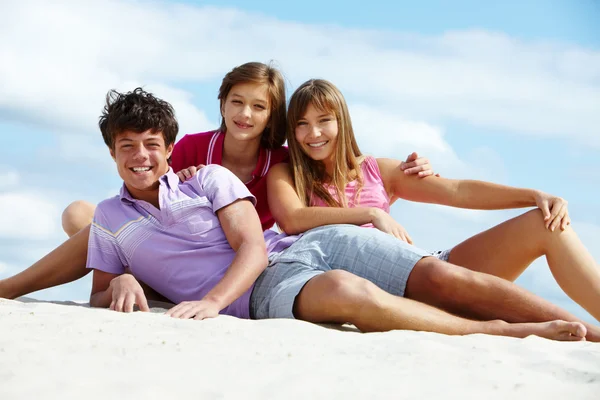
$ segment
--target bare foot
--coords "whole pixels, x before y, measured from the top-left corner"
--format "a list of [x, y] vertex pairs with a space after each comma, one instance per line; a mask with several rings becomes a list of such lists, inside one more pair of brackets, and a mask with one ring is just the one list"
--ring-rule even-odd
[[585, 326], [587, 330], [586, 340], [593, 342], [600, 342], [600, 327], [590, 324], [585, 323]]
[[553, 340], [564, 341], [586, 341], [587, 328], [582, 323], [576, 322], [568, 322], [560, 320], [553, 321], [538, 323], [530, 323], [514, 324], [517, 331], [522, 330], [521, 332], [527, 336], [532, 334], [538, 336]]

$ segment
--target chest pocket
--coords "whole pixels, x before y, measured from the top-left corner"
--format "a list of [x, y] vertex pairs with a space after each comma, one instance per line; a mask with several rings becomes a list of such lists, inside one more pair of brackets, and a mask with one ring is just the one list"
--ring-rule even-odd
[[191, 234], [201, 234], [206, 233], [211, 230], [215, 227], [215, 222], [219, 220], [212, 212], [211, 208], [205, 208], [202, 213], [195, 212], [188, 218], [187, 223], [187, 228]]
[[173, 216], [175, 221], [186, 221], [182, 224], [180, 224], [180, 228], [187, 231], [192, 234], [200, 234], [208, 231], [212, 229], [218, 220], [212, 209], [212, 205], [206, 197], [196, 197], [198, 198], [187, 199], [178, 203], [176, 207], [173, 208]]

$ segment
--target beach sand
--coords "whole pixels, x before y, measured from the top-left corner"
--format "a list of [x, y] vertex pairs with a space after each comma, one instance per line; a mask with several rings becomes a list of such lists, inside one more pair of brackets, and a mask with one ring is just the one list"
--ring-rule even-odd
[[600, 399], [600, 344], [587, 342], [559, 343], [536, 337], [517, 339], [482, 335], [454, 336], [409, 331], [363, 334], [350, 327], [330, 327], [290, 320], [248, 321], [225, 316], [203, 321], [173, 319], [162, 314], [165, 309], [153, 308], [152, 313], [125, 314], [68, 303], [58, 304], [34, 301], [13, 301], [0, 299], [0, 399], [76, 399], [80, 400], [107, 399], [372, 399], [576, 399]]

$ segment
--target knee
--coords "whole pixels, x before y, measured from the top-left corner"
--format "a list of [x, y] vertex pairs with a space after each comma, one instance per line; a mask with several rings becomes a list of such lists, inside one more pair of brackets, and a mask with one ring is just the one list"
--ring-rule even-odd
[[538, 207], [523, 214], [518, 218], [522, 220], [524, 229], [528, 227], [528, 240], [538, 240], [540, 245], [548, 244], [552, 240], [560, 240], [563, 234], [573, 230], [569, 224], [563, 231], [559, 227], [552, 231], [546, 228], [546, 222], [542, 211]]
[[341, 314], [350, 318], [358, 312], [364, 306], [376, 302], [378, 289], [376, 285], [369, 281], [345, 271], [339, 270], [335, 270], [324, 273], [323, 276], [327, 280], [326, 287], [326, 291], [329, 297]]
[[538, 208], [535, 208], [521, 215], [516, 218], [522, 219], [525, 224], [536, 229], [542, 230], [546, 230], [545, 225], [544, 216], [542, 210]]
[[425, 293], [431, 293], [442, 294], [455, 289], [453, 283], [458, 282], [460, 277], [463, 272], [463, 268], [445, 262], [433, 257], [426, 257], [419, 261], [413, 270], [408, 281], [405, 296], [411, 298], [415, 297], [420, 298], [418, 294]]
[[63, 229], [68, 236], [72, 236], [79, 231], [92, 222], [95, 209], [94, 205], [85, 201], [79, 200], [68, 205], [62, 214], [62, 225]]

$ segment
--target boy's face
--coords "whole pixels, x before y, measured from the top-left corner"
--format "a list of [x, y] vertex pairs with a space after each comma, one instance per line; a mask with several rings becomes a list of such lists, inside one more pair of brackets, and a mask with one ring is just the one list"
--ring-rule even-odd
[[169, 168], [167, 160], [171, 155], [173, 148], [173, 143], [167, 149], [162, 132], [154, 133], [150, 130], [140, 133], [130, 131], [126, 131], [118, 135], [115, 140], [114, 149], [109, 150], [117, 165], [118, 173], [125, 183], [128, 190], [133, 197], [145, 199], [144, 192], [157, 190], [159, 183], [159, 178], [167, 172]]

